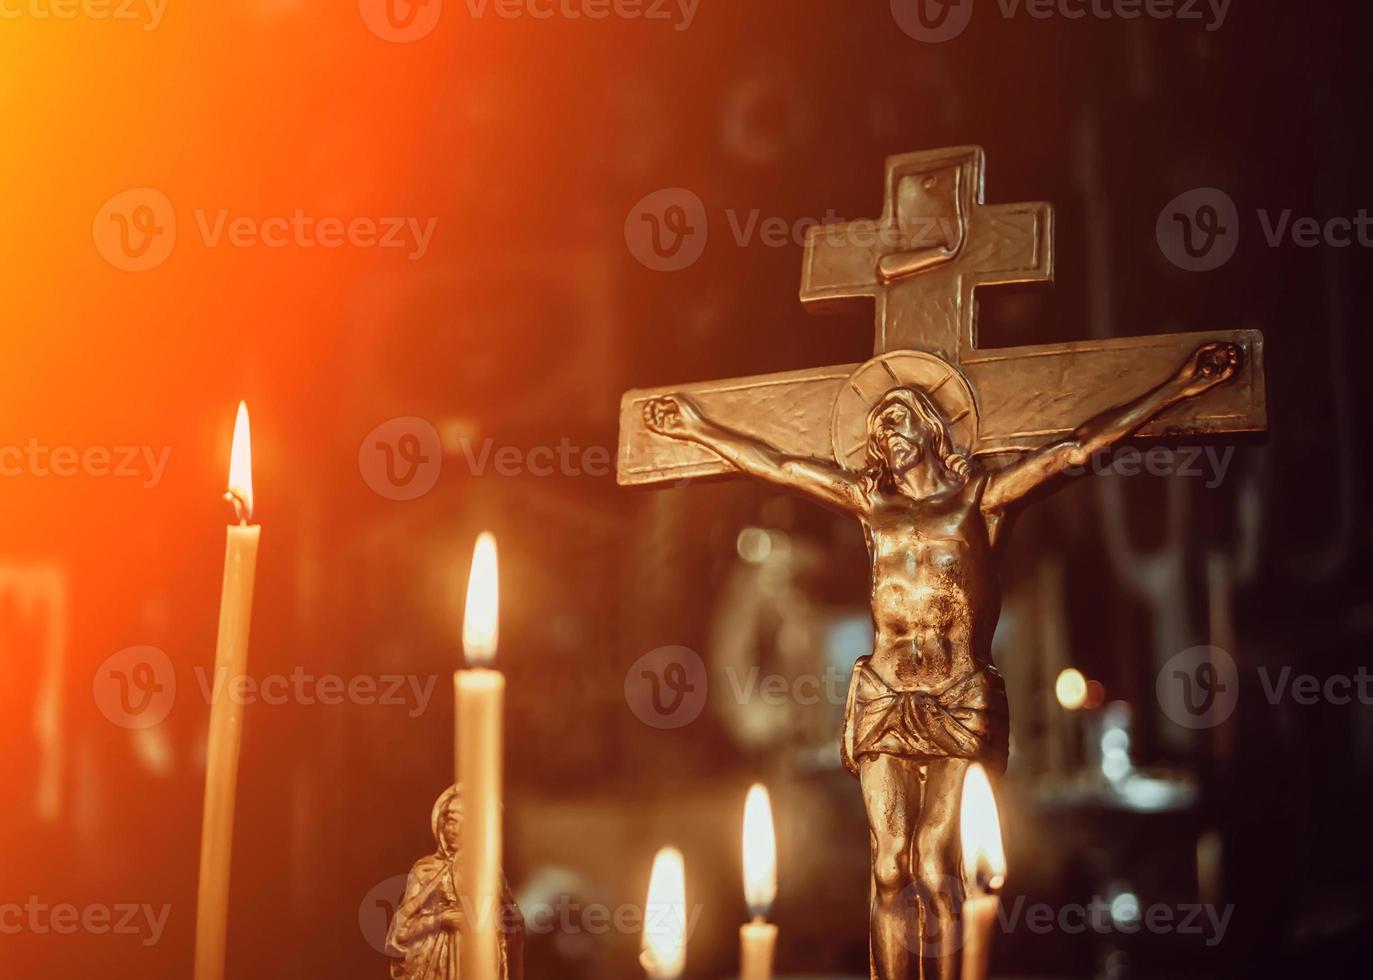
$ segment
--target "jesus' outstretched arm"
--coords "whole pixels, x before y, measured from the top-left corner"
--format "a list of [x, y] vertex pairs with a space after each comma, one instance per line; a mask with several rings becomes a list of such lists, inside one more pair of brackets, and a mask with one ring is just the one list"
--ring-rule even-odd
[[1030, 453], [1016, 462], [994, 473], [989, 479], [982, 506], [986, 512], [1000, 512], [1045, 483], [1071, 469], [1085, 466], [1094, 454], [1125, 439], [1163, 411], [1180, 402], [1197, 396], [1231, 378], [1240, 366], [1240, 349], [1233, 344], [1217, 342], [1203, 345], [1192, 354], [1173, 377], [1132, 402], [1107, 411], [1080, 426], [1068, 436]]
[[644, 406], [644, 417], [648, 428], [655, 433], [705, 446], [745, 473], [782, 487], [802, 493], [822, 503], [854, 514], [863, 509], [865, 496], [857, 476], [844, 468], [817, 458], [788, 455], [759, 439], [730, 429], [706, 418], [692, 401], [683, 394], [653, 399]]

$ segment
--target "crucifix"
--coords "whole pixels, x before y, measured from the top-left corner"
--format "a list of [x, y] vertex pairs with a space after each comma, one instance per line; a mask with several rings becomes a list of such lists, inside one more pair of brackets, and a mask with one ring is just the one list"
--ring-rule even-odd
[[1096, 454], [1129, 437], [1255, 431], [1266, 428], [1261, 333], [1220, 331], [989, 349], [977, 346], [977, 290], [984, 287], [1053, 280], [1052, 206], [1044, 203], [987, 206], [983, 197], [984, 154], [977, 146], [893, 156], [886, 163], [886, 198], [881, 218], [810, 229], [805, 247], [800, 301], [819, 312], [873, 300], [876, 311], [875, 356], [866, 363], [628, 392], [621, 405], [619, 483], [649, 485], [742, 472], [857, 517], [864, 530], [872, 566], [873, 653], [855, 664], [841, 741], [842, 761], [860, 780], [870, 826], [873, 897], [869, 916], [872, 980], [956, 979], [963, 879], [958, 834], [961, 780], [974, 762], [1004, 770], [1008, 744], [1006, 695], [989, 651], [1000, 605], [997, 540], [1007, 514], [1033, 491], [1081, 469]]

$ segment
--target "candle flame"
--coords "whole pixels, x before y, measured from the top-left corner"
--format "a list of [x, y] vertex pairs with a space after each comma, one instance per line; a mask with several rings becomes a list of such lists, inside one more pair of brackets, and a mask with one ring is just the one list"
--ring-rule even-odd
[[756, 918], [766, 918], [777, 895], [777, 850], [772, 809], [767, 789], [762, 784], [755, 784], [749, 791], [745, 804], [743, 838], [743, 860], [745, 896], [751, 914]]
[[686, 955], [686, 914], [684, 857], [677, 848], [663, 848], [655, 857], [645, 909], [641, 956], [640, 961], [650, 980], [679, 980], [684, 970]]
[[962, 842], [964, 873], [970, 889], [982, 892], [996, 892], [1004, 885], [1006, 866], [996, 801], [985, 770], [980, 764], [974, 764], [968, 770], [963, 784], [960, 824]]
[[498, 640], [499, 598], [497, 542], [491, 533], [483, 532], [477, 539], [474, 549], [467, 590], [462, 639], [464, 652], [470, 665], [477, 667], [489, 666], [496, 653]]
[[233, 436], [226, 498], [234, 504], [239, 522], [245, 523], [252, 518], [254, 501], [249, 417], [245, 402], [241, 401], [238, 407]]

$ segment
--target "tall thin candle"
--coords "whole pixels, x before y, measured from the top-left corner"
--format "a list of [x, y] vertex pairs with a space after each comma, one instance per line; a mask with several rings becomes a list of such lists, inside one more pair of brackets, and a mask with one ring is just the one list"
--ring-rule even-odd
[[500, 966], [499, 938], [503, 838], [501, 822], [502, 786], [504, 675], [489, 667], [497, 651], [499, 608], [498, 563], [496, 543], [492, 535], [484, 532], [476, 541], [468, 585], [462, 642], [469, 668], [455, 672], [457, 778], [465, 798], [459, 878], [466, 922], [466, 936], [462, 946], [462, 977], [466, 980], [499, 980]]
[[233, 503], [238, 523], [227, 528], [226, 553], [222, 586], [208, 746], [196, 925], [195, 980], [222, 980], [225, 970], [231, 854], [243, 710], [240, 700], [229, 695], [246, 671], [255, 571], [261, 527], [250, 523], [253, 507], [250, 436], [247, 406], [240, 402], [234, 431], [227, 499]]

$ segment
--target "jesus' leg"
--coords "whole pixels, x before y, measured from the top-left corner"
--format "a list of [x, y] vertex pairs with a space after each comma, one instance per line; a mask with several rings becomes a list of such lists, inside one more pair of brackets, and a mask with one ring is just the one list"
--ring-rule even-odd
[[921, 902], [922, 943], [924, 951], [923, 976], [928, 980], [958, 980], [962, 937], [959, 931], [963, 893], [959, 832], [959, 813], [962, 783], [970, 762], [962, 759], [939, 759], [928, 764], [925, 801], [917, 820], [914, 863], [916, 886]]
[[919, 936], [911, 906], [914, 880], [911, 859], [921, 801], [921, 782], [918, 764], [887, 755], [865, 757], [860, 764], [860, 777], [873, 843], [873, 896], [871, 914], [871, 947], [876, 976], [884, 980], [912, 980], [917, 977], [914, 951], [918, 949]]

